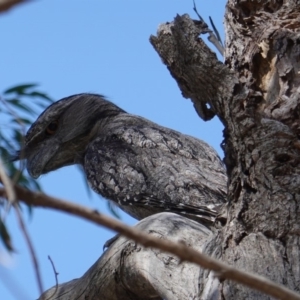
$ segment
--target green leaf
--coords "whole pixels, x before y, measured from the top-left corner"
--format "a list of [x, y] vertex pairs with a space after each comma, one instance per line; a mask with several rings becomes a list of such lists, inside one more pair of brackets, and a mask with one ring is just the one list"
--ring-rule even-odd
[[114, 216], [118, 219], [120, 219], [120, 216], [118, 212], [117, 211], [118, 207], [113, 202], [108, 200], [107, 203], [107, 205], [109, 210], [112, 214]]
[[12, 241], [11, 240], [10, 235], [5, 225], [0, 218], [0, 238], [2, 241], [6, 249], [10, 252], [14, 251], [14, 249], [12, 245]]
[[3, 151], [3, 153], [8, 152], [13, 152], [15, 150], [10, 140], [9, 140], [5, 137], [0, 135], [1, 141], [4, 145], [1, 146], [1, 143], [0, 145], [0, 155]]
[[22, 144], [24, 140], [24, 136], [21, 134], [19, 130], [15, 129], [13, 130], [14, 134], [14, 140], [18, 142], [20, 144]]
[[1, 146], [0, 147], [0, 153], [1, 157], [5, 164], [8, 160], [9, 162], [9, 155], [10, 157], [9, 153], [6, 148], [5, 148]]
[[22, 85], [18, 85], [8, 89], [3, 92], [3, 94], [7, 95], [8, 94], [15, 93], [20, 95], [24, 95], [26, 94], [26, 90], [30, 88], [32, 88], [38, 86], [38, 84], [26, 84]]
[[26, 209], [27, 207], [28, 214], [30, 217], [31, 219], [33, 215], [33, 206], [31, 205], [26, 204]]
[[[35, 112], [45, 108], [53, 101], [47, 94], [37, 90], [37, 84], [24, 84], [20, 85], [17, 85], [5, 90], [2, 94], [4, 101], [0, 101], [0, 112], [2, 115], [3, 123], [0, 129], [0, 156], [4, 163], [7, 174], [14, 182], [28, 189], [36, 191], [43, 191], [39, 183], [28, 175], [24, 170], [24, 163], [14, 162], [11, 161], [11, 155], [15, 153], [17, 148], [22, 148], [24, 138], [23, 136], [24, 132], [22, 132], [25, 126], [31, 125], [36, 117], [37, 113]], [[3, 221], [0, 218], [0, 239], [8, 251], [14, 251], [9, 232]], [[31, 216], [34, 208], [31, 206], [27, 206], [29, 215]], [[3, 205], [0, 202], [0, 210]]]
[[32, 179], [31, 181], [30, 179], [30, 184], [32, 188], [30, 189], [41, 192], [42, 190], [41, 186], [37, 181]]
[[32, 114], [36, 115], [36, 113], [32, 108], [27, 105], [26, 105], [23, 103], [18, 99], [9, 99], [5, 101], [11, 104], [17, 108], [26, 112], [30, 114]]
[[54, 101], [47, 95], [47, 94], [35, 91], [33, 92], [28, 93], [25, 95], [29, 96], [42, 98], [46, 100], [51, 103]]
[[12, 119], [12, 122], [18, 124], [19, 126], [21, 122], [22, 123], [25, 125], [31, 125], [32, 123], [32, 121], [26, 118], [24, 118], [18, 117], [20, 118], [16, 118]]

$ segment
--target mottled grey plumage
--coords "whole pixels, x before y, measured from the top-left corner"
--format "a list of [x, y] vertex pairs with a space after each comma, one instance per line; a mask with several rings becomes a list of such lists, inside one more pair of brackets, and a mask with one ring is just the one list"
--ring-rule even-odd
[[90, 185], [94, 191], [115, 202], [125, 211], [137, 219], [141, 219], [157, 212], [170, 211], [185, 215], [190, 218], [213, 222], [221, 207], [226, 201], [227, 178], [224, 167], [215, 151], [205, 142], [158, 125], [141, 117], [129, 114], [99, 95], [89, 94], [80, 94], [65, 98], [49, 106], [38, 118], [28, 131], [25, 140], [25, 146], [20, 153], [20, 158], [27, 159], [27, 169], [30, 175], [36, 178], [40, 175], [67, 165], [76, 164], [82, 164]]

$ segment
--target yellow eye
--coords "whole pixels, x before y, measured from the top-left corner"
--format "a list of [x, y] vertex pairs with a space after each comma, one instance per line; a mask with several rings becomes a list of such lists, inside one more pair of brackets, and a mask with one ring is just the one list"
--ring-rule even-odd
[[53, 135], [56, 131], [58, 127], [58, 122], [57, 120], [52, 122], [48, 125], [48, 126], [45, 132], [48, 135]]

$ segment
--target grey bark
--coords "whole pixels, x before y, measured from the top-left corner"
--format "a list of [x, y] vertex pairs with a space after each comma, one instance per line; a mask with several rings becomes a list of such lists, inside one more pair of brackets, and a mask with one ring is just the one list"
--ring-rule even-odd
[[[186, 17], [175, 19], [175, 26], [169, 26], [171, 34], [166, 34], [166, 30], [159, 32], [158, 38], [152, 37], [151, 41], [181, 88], [184, 96], [191, 98], [194, 102], [202, 107], [207, 103], [213, 108], [213, 113], [219, 116], [225, 127], [224, 140], [225, 161], [229, 177], [229, 207], [227, 224], [219, 233], [222, 237], [222, 260], [240, 268], [263, 275], [296, 291], [300, 290], [299, 203], [299, 131], [299, 63], [297, 58], [299, 54], [299, 4], [293, 1], [259, 1], [229, 1], [226, 12], [226, 40], [225, 63], [223, 67], [211, 56], [210, 65], [204, 60], [198, 59], [200, 44], [197, 37], [184, 33], [188, 27], [197, 32], [197, 25]], [[237, 284], [225, 281], [219, 286], [223, 299], [269, 299], [271, 298]], [[213, 94], [201, 94], [201, 99], [197, 98], [199, 94], [199, 87], [208, 86], [207, 90]], [[214, 79], [223, 72], [222, 80]], [[178, 58], [182, 53], [187, 60]], [[206, 115], [200, 114], [203, 119], [207, 119]]]
[[[202, 29], [201, 23], [190, 20], [188, 16], [176, 17], [174, 22], [162, 25], [159, 29], [156, 37], [151, 37], [151, 42], [177, 82], [184, 96], [192, 100], [200, 117], [207, 121], [216, 114], [225, 125], [223, 146], [229, 181], [228, 193], [229, 199], [227, 224], [217, 232], [208, 244], [194, 243], [196, 249], [215, 249], [219, 253], [215, 256], [236, 267], [257, 273], [299, 292], [300, 288], [300, 204], [299, 189], [300, 185], [299, 100], [300, 49], [299, 45], [300, 5], [297, 1], [238, 1], [230, 0], [227, 5], [225, 18], [226, 34], [225, 64], [218, 62], [215, 56], [199, 37]], [[201, 294], [201, 289], [211, 288], [213, 284], [206, 284], [203, 279], [214, 276], [209, 272], [204, 273], [200, 273], [197, 279], [201, 287], [198, 299], [270, 299], [270, 297], [233, 282], [215, 282], [214, 290], [215, 294]], [[164, 276], [161, 280], [164, 289], [160, 290], [154, 285], [149, 285], [155, 290], [154, 297], [166, 295], [163, 290], [176, 289], [179, 281]], [[136, 268], [128, 268], [124, 274], [134, 271], [140, 280], [143, 267], [135, 264]], [[144, 294], [137, 294], [139, 286], [133, 290], [138, 299], [147, 299], [144, 295], [152, 295], [148, 284]], [[190, 299], [184, 295], [170, 298], [167, 294], [166, 299]], [[107, 262], [107, 255], [99, 259], [103, 265]], [[124, 293], [121, 299], [136, 299]], [[159, 272], [163, 272], [166, 265], [162, 263]], [[149, 265], [149, 260], [143, 260], [143, 266]], [[148, 279], [158, 272], [150, 271]], [[194, 221], [188, 220], [185, 226], [190, 226]], [[191, 281], [197, 280], [191, 272]], [[183, 238], [177, 231], [176, 238]], [[189, 233], [185, 238], [191, 238], [193, 234]], [[153, 231], [158, 230], [150, 224]], [[97, 282], [101, 276], [101, 268]]]
[[[215, 299], [218, 292], [215, 288], [219, 282], [213, 275], [193, 264], [179, 261], [176, 256], [149, 248], [143, 248], [134, 242], [120, 236], [114, 243], [82, 277], [52, 288], [38, 299], [93, 299], [97, 300], [148, 299]], [[216, 257], [221, 256], [220, 247], [212, 247], [215, 236], [210, 229], [196, 222], [172, 213], [161, 213], [144, 219], [137, 224], [136, 228], [162, 239], [184, 243], [188, 246]]]

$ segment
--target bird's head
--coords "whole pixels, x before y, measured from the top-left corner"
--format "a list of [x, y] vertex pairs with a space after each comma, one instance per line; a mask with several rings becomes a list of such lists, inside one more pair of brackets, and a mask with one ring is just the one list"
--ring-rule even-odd
[[37, 119], [29, 129], [25, 137], [25, 142], [23, 147], [12, 160], [27, 159], [27, 171], [32, 177], [37, 178], [43, 174], [61, 167], [77, 163], [81, 161], [86, 148], [89, 143], [95, 136], [100, 126], [110, 118], [124, 112], [124, 111], [109, 101], [105, 100], [103, 96], [94, 94], [78, 94], [59, 100], [48, 107]]

